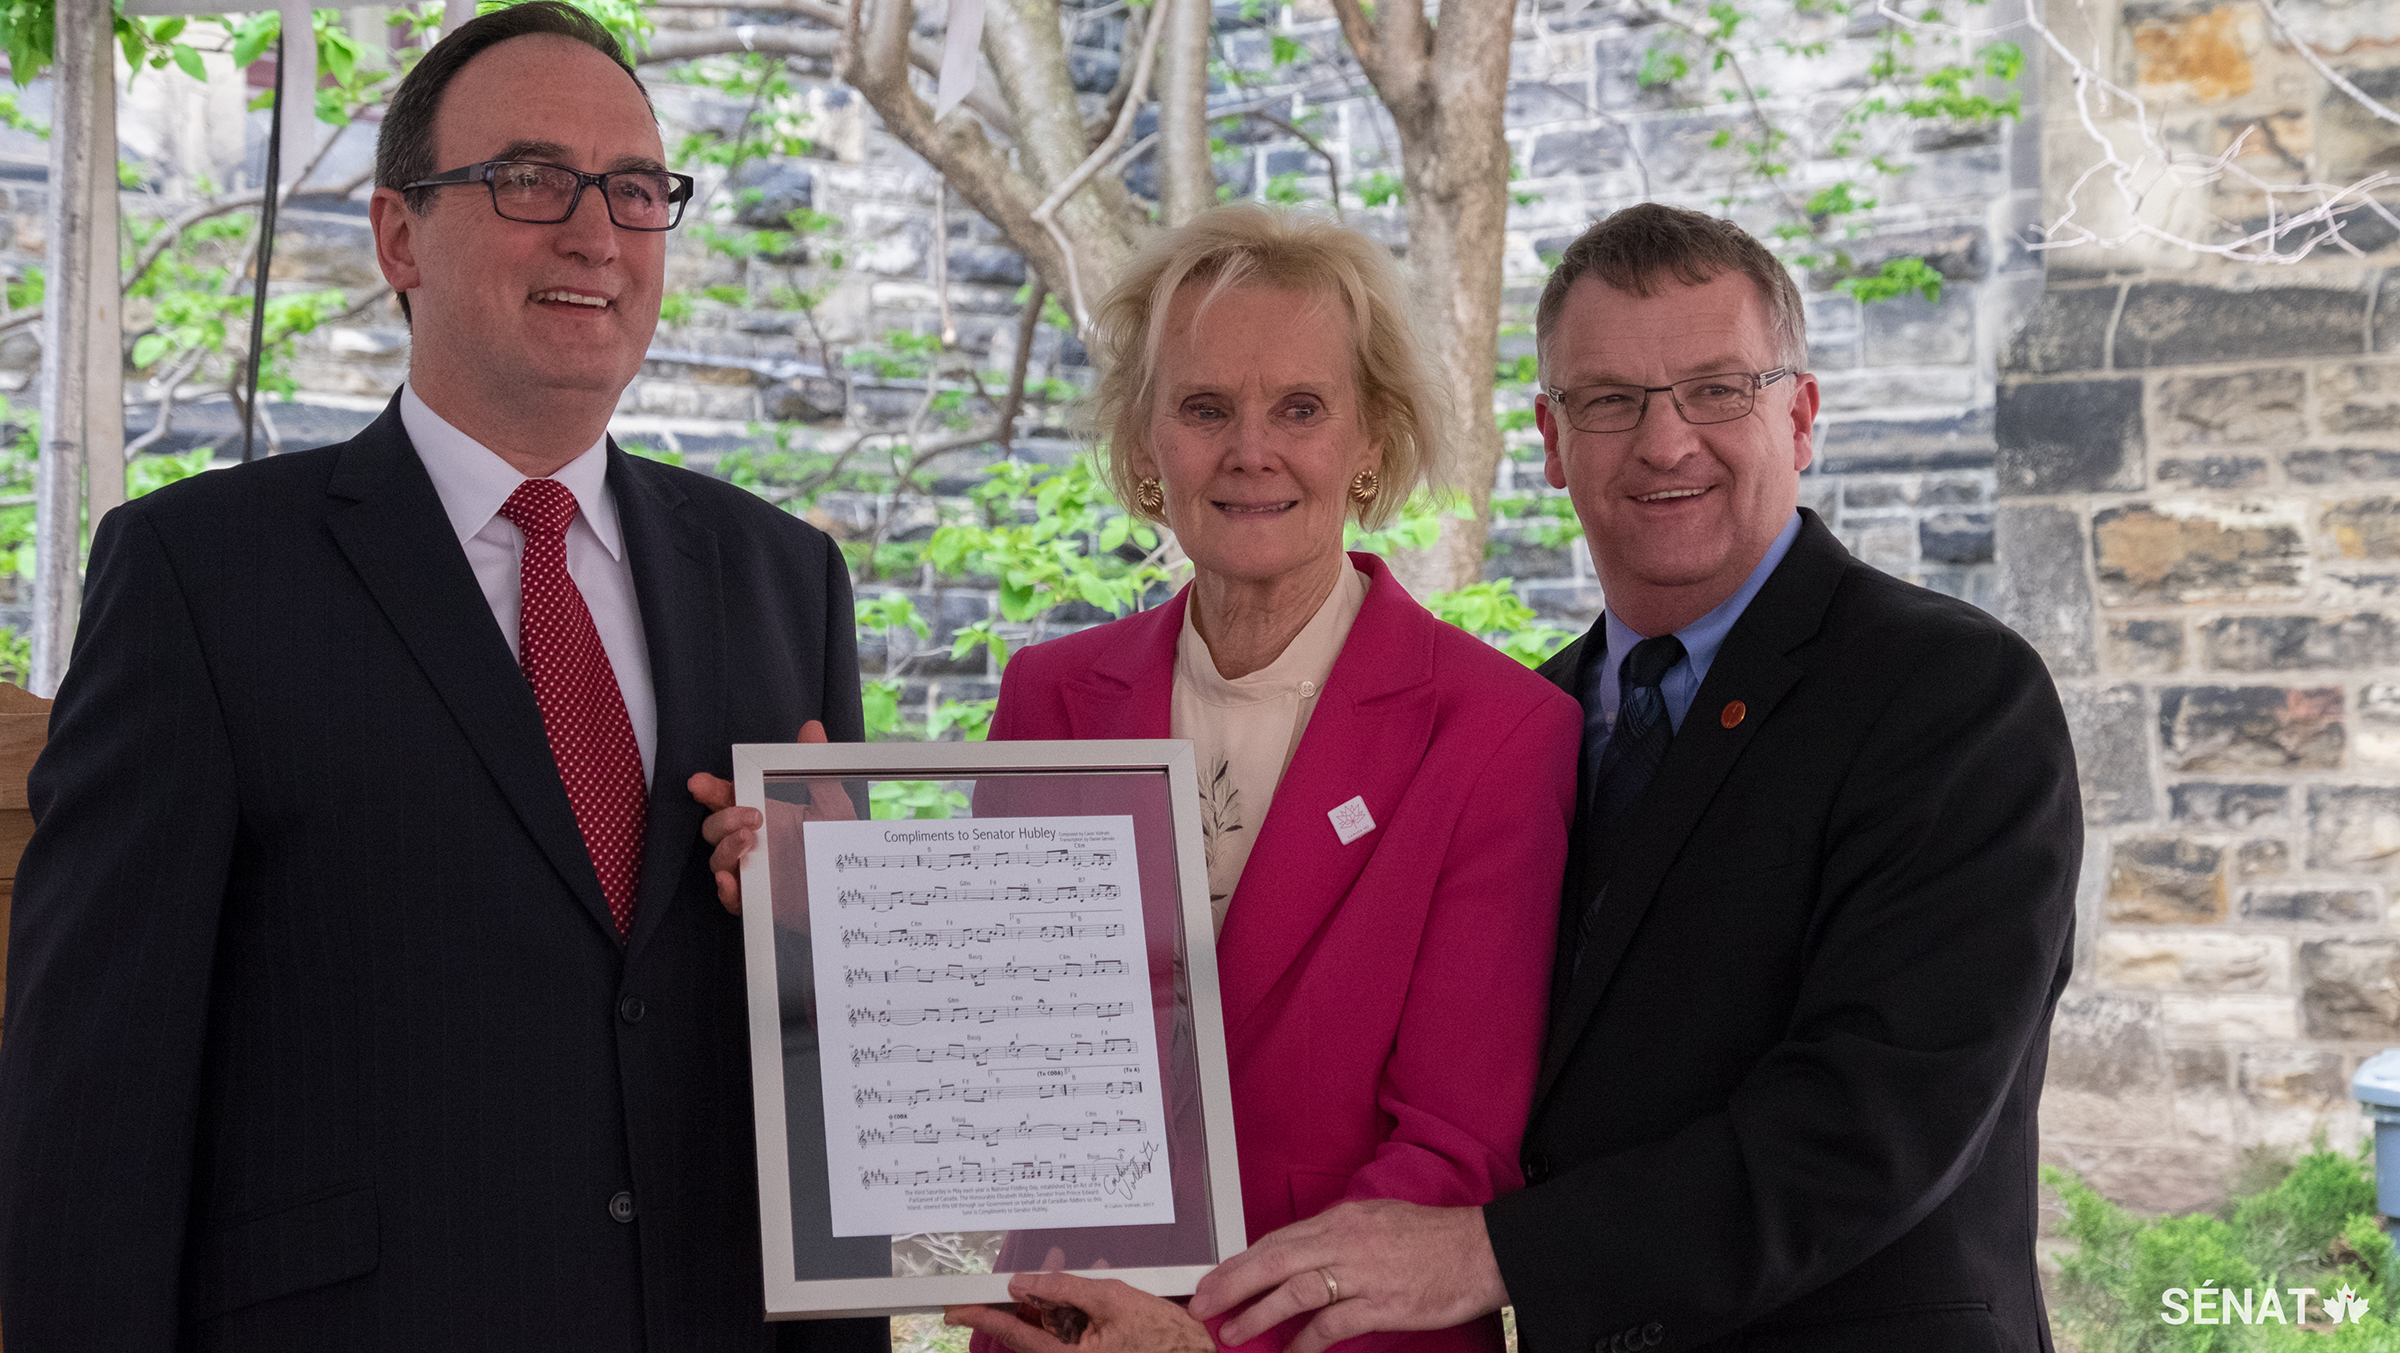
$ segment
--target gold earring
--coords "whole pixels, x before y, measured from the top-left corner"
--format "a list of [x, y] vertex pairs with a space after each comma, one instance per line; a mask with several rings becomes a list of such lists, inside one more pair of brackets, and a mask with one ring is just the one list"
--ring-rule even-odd
[[1155, 516], [1163, 513], [1164, 497], [1161, 481], [1155, 477], [1145, 476], [1137, 481], [1135, 497], [1136, 506], [1146, 513]]
[[1349, 496], [1362, 509], [1371, 505], [1378, 495], [1380, 486], [1378, 473], [1374, 468], [1370, 467], [1360, 471], [1354, 478], [1349, 489]]

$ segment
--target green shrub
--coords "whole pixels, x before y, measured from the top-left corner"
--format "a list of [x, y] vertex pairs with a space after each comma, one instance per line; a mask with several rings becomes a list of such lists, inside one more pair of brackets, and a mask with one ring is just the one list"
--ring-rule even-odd
[[2042, 1181], [2057, 1194], [2066, 1214], [2058, 1232], [2077, 1247], [2061, 1258], [2052, 1316], [2060, 1332], [2086, 1353], [2400, 1353], [2400, 1330], [2391, 1320], [2400, 1310], [2400, 1265], [2376, 1215], [2371, 1157], [2346, 1155], [2320, 1147], [2260, 1179], [2254, 1191], [2232, 1198], [2221, 1213], [2153, 1218], [2132, 1213], [2103, 1198], [2070, 1173], [2045, 1167]]

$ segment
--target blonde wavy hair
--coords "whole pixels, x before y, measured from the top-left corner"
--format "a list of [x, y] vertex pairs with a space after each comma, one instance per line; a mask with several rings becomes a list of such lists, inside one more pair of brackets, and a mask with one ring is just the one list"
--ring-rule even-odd
[[1207, 283], [1200, 310], [1224, 292], [1240, 286], [1264, 286], [1338, 298], [1347, 309], [1363, 430], [1381, 447], [1378, 496], [1357, 516], [1370, 529], [1387, 524], [1420, 486], [1447, 487], [1453, 475], [1442, 435], [1442, 394], [1428, 374], [1417, 337], [1404, 312], [1400, 274], [1385, 248], [1366, 236], [1313, 212], [1239, 203], [1215, 208], [1154, 239], [1134, 257], [1093, 318], [1093, 352], [1100, 377], [1085, 410], [1100, 474], [1129, 513], [1157, 520], [1138, 506], [1135, 460], [1146, 446], [1158, 354], [1171, 302], [1185, 284]]

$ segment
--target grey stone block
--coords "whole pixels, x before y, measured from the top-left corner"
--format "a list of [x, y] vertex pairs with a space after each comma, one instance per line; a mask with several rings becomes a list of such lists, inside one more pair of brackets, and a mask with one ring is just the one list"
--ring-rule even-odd
[[2221, 510], [2164, 510], [2142, 502], [2095, 512], [2092, 527], [2095, 573], [2104, 605], [2170, 604], [2217, 598], [2253, 599], [2287, 594], [2305, 579], [2308, 545], [2299, 527], [2277, 519], [2273, 506], [2239, 505]]
[[1643, 120], [1636, 124], [1636, 134], [1654, 189], [1705, 188], [1720, 181], [1726, 150], [1713, 144], [1721, 132], [1736, 139], [1755, 134], [1755, 125], [1745, 118], [1734, 114], [1684, 113]]
[[1545, 132], [1535, 137], [1527, 157], [1527, 178], [1540, 179], [1569, 174], [1582, 175], [1614, 172], [1625, 168], [1628, 163], [1625, 134], [1615, 126], [1600, 126], [1585, 129]]
[[1968, 363], [1974, 359], [1975, 331], [1975, 288], [1968, 284], [1945, 288], [1938, 302], [1928, 302], [1915, 293], [1864, 305], [1864, 362], [1869, 365], [1939, 365]]
[[1975, 469], [1988, 468], [1993, 462], [1993, 414], [1989, 408], [1971, 410], [1954, 417], [1923, 419], [1888, 419], [1866, 418], [1820, 419], [1815, 441], [1817, 472], [1829, 475]]
[[2360, 938], [2332, 938], [2301, 943], [2297, 952], [2305, 1032], [2309, 1038], [2375, 1042], [2400, 1041], [2400, 940]]
[[2108, 331], [2121, 288], [2112, 284], [2049, 290], [2009, 340], [2002, 358], [2002, 373], [2038, 375], [2098, 369], [2104, 366]]
[[2282, 458], [2286, 478], [2296, 484], [2320, 485], [2400, 479], [2400, 451], [2371, 448], [2311, 449], [2289, 452]]
[[2400, 364], [2381, 362], [2340, 366], [2320, 373], [2318, 384], [2319, 426], [2326, 432], [2338, 434], [2400, 432]]
[[2060, 998], [2054, 1013], [2046, 1085], [2054, 1089], [2088, 1092], [2108, 1098], [2164, 1091], [2166, 1072], [2159, 1035], [2160, 1019], [2155, 998], [2073, 989]]
[[2144, 422], [2140, 379], [2089, 379], [2001, 385], [1994, 412], [1998, 490], [2003, 496], [2134, 490], [2143, 485]]
[[2224, 375], [2167, 377], [2157, 384], [2154, 438], [2159, 446], [2252, 445], [2293, 441], [2305, 433], [2305, 373], [2295, 368], [2275, 368]]
[[1852, 368], [1859, 364], [1862, 323], [1857, 300], [1837, 294], [1804, 296], [1804, 317], [1808, 346], [1808, 359], [1811, 370]]
[[1816, 289], [1828, 289], [1844, 278], [1878, 276], [1885, 262], [1904, 257], [1917, 257], [1951, 282], [1974, 282], [1990, 272], [1992, 251], [1986, 231], [1978, 223], [1954, 223], [1918, 229], [1880, 232], [1869, 238], [1845, 242], [1842, 249], [1851, 259], [1849, 266], [1812, 269], [1809, 284]]
[[2070, 687], [2059, 692], [2076, 751], [2079, 784], [2086, 823], [2096, 826], [2149, 821], [2155, 817], [2150, 758], [2144, 727], [2148, 702], [2140, 686], [2120, 685], [2098, 689]]
[[2222, 848], [2177, 837], [2136, 837], [2119, 839], [2111, 845], [2109, 874], [2104, 906], [2108, 921], [2125, 924], [2156, 925], [2208, 924], [2223, 920], [2228, 908]]
[[2168, 687], [2159, 692], [2158, 728], [2162, 763], [2168, 771], [2194, 773], [2324, 770], [2338, 766], [2345, 741], [2342, 692], [2339, 688], [2291, 689], [2280, 687]]
[[2400, 662], [2400, 623], [2376, 613], [2329, 617], [2298, 615], [2224, 617], [2200, 626], [2204, 666], [2221, 670], [2246, 672], [2368, 667]]
[[2240, 291], [2183, 283], [2140, 283], [2130, 290], [2114, 343], [2113, 362], [2120, 369], [2248, 360], [2286, 360], [2300, 356], [2329, 356], [2362, 351], [2365, 297], [2356, 290], [2289, 286]]
[[1994, 556], [1994, 530], [1990, 512], [1938, 513], [1924, 518], [1919, 525], [1919, 555], [1924, 561], [1958, 564], [1992, 563]]
[[2263, 458], [2232, 456], [2204, 456], [2193, 458], [2162, 459], [2155, 467], [2155, 478], [2160, 487], [2234, 490], [2258, 487], [2268, 483], [2269, 466]]
[[1122, 59], [1118, 52], [1080, 46], [1070, 47], [1068, 54], [1069, 75], [1077, 92], [1088, 94], [1106, 94], [1112, 89], [1120, 74]]
[[2284, 785], [2204, 782], [2185, 782], [2170, 787], [2170, 817], [2176, 821], [2192, 823], [2204, 829], [2246, 830], [2261, 820], [2282, 816], [2288, 804], [2290, 789]]
[[2173, 672], [2182, 666], [2186, 631], [2181, 620], [2113, 619], [2107, 623], [2103, 638], [2102, 654], [2105, 671], [2130, 675], [2153, 675]]
[[2264, 877], [2283, 875], [2289, 868], [2289, 847], [2284, 841], [2268, 839], [2243, 842], [2236, 850], [2233, 874], [2238, 882], [2249, 882]]
[[2372, 889], [2281, 889], [2254, 889], [2243, 893], [2237, 912], [2243, 921], [2292, 922], [2305, 924], [2376, 925], [2382, 922], [2384, 911], [2380, 896]]
[[2319, 519], [2319, 528], [2332, 555], [2347, 559], [2400, 559], [2400, 498], [2376, 497], [2339, 502], [2326, 509]]
[[1582, 79], [1560, 79], [1548, 81], [1511, 79], [1505, 97], [1504, 121], [1511, 128], [1589, 117], [1591, 104], [1589, 82]]
[[734, 178], [735, 223], [750, 229], [789, 229], [788, 213], [813, 208], [815, 179], [809, 168], [787, 159], [753, 161], [742, 166]]
[[2311, 786], [2308, 797], [2309, 828], [2308, 863], [2312, 869], [2358, 873], [2386, 873], [2400, 854], [2400, 786]]
[[[2055, 677], [2089, 675], [2095, 668], [2092, 595], [2085, 571], [2082, 524], [2077, 514], [2063, 508], [2000, 503], [1994, 515], [1995, 555], [2001, 564], [1996, 616], [2036, 648]], [[2085, 801], [2089, 807], [2091, 790], [2087, 784]]]
[[1012, 249], [999, 245], [952, 244], [947, 251], [948, 274], [953, 282], [980, 285], [1014, 287], [1023, 285], [1028, 277], [1027, 266], [1022, 256]]
[[2378, 353], [2400, 352], [2400, 274], [2388, 269], [2383, 275], [2371, 323], [2369, 350]]

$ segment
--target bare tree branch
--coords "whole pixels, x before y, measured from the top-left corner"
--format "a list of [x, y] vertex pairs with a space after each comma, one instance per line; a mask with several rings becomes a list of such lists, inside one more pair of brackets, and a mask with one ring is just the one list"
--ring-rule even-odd
[[1341, 183], [1338, 157], [1313, 135], [1288, 119], [1264, 110], [1256, 110], [1247, 115], [1278, 128], [1301, 141], [1325, 163], [1329, 180], [1330, 196], [1338, 219], [1346, 219], [1341, 203]]
[[1209, 151], [1208, 66], [1211, 8], [1205, 4], [1170, 2], [1160, 21], [1165, 27], [1164, 69], [1161, 73], [1159, 133], [1166, 141], [1160, 169], [1162, 218], [1168, 227], [1177, 227], [1216, 204], [1217, 179]]
[[[830, 25], [826, 30], [798, 29], [780, 25], [749, 25], [693, 30], [656, 31], [637, 60], [637, 65], [654, 65], [718, 55], [752, 52], [831, 61], [839, 56], [846, 16], [839, 6], [793, 0], [778, 3], [741, 6], [746, 9], [781, 9]], [[988, 69], [979, 67], [975, 86], [966, 99], [967, 106], [997, 130], [1006, 130], [1009, 118]], [[910, 65], [938, 76], [943, 52], [936, 44], [912, 40], [906, 48]], [[654, 0], [654, 7], [701, 7], [692, 0]]]
[[[1064, 256], [1070, 302], [1079, 330], [1088, 328], [1090, 317], [1084, 302], [1074, 248], [1054, 220], [1059, 209], [1114, 156], [1127, 135], [1146, 96], [1164, 24], [1154, 22], [1146, 35], [1132, 81], [1136, 94], [1127, 101], [1108, 136], [1078, 166], [1031, 214], [1050, 234]], [[1159, 0], [1164, 4], [1198, 4], [1206, 0]]]

